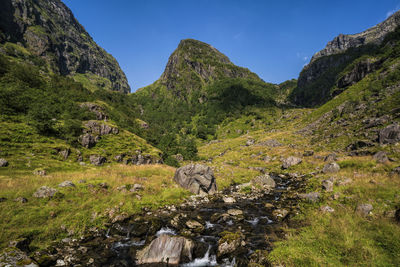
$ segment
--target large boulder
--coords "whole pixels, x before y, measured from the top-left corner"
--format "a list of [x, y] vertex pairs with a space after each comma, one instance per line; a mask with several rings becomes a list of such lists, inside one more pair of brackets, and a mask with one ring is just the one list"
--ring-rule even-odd
[[387, 155], [387, 152], [383, 151], [378, 151], [378, 152], [374, 154], [373, 158], [379, 163], [385, 163], [389, 161], [389, 159]]
[[398, 142], [400, 142], [400, 125], [396, 124], [392, 124], [388, 126], [379, 131], [379, 140], [380, 144], [394, 144]]
[[59, 190], [45, 186], [41, 186], [33, 195], [33, 197], [40, 198], [50, 198], [54, 196], [58, 191]]
[[256, 177], [252, 180], [252, 183], [255, 184], [268, 187], [275, 188], [276, 184], [275, 180], [268, 174], [264, 174]]
[[202, 195], [215, 193], [217, 190], [216, 180], [215, 179], [214, 174], [211, 168], [207, 166], [198, 164], [192, 164], [184, 166], [178, 169], [175, 174], [174, 179], [179, 185], [195, 194], [200, 194]]
[[335, 173], [339, 171], [340, 170], [340, 166], [335, 162], [331, 162], [331, 163], [326, 164], [323, 168], [322, 172], [325, 173]]
[[2, 158], [0, 160], [0, 167], [7, 167], [9, 163], [8, 162], [8, 161]]
[[218, 244], [218, 257], [220, 257], [226, 255], [231, 255], [238, 251], [244, 241], [244, 237], [243, 236], [240, 232], [234, 233], [229, 232], [225, 232], [225, 234], [219, 239]]
[[283, 169], [287, 169], [291, 167], [292, 166], [299, 164], [302, 162], [302, 159], [295, 157], [291, 156], [287, 158], [282, 161], [282, 167]]
[[91, 164], [92, 164], [96, 166], [100, 166], [102, 165], [106, 162], [106, 158], [102, 156], [98, 155], [90, 155], [90, 160]]
[[141, 250], [136, 253], [137, 263], [138, 265], [147, 264], [167, 264], [172, 266], [191, 261], [192, 259], [192, 252], [194, 247], [194, 243], [190, 240], [183, 237], [175, 236], [171, 236], [166, 234], [162, 234], [152, 241], [148, 246]]
[[99, 137], [97, 136], [93, 136], [92, 134], [86, 133], [87, 134], [81, 135], [78, 139], [78, 140], [82, 146], [86, 148], [90, 148], [94, 146], [99, 141]]

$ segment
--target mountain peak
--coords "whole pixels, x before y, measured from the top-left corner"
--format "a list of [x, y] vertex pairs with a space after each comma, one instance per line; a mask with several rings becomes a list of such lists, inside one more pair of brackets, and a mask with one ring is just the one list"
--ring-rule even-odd
[[249, 77], [261, 80], [258, 76], [247, 69], [236, 66], [230, 61], [228, 57], [209, 44], [193, 39], [182, 39], [176, 49], [171, 55], [164, 71], [159, 80], [162, 84], [166, 86], [168, 90], [177, 91], [191, 91], [199, 89], [204, 85], [212, 81], [224, 78], [245, 78]]

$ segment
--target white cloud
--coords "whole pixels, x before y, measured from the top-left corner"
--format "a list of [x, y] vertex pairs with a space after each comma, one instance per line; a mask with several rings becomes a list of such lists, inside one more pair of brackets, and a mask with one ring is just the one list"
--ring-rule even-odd
[[310, 58], [308, 56], [304, 56], [303, 59], [303, 61], [306, 61]]
[[386, 13], [386, 18], [390, 17], [392, 15], [397, 11], [395, 10], [391, 10]]
[[235, 34], [233, 38], [237, 40], [241, 38], [242, 34], [242, 32]]

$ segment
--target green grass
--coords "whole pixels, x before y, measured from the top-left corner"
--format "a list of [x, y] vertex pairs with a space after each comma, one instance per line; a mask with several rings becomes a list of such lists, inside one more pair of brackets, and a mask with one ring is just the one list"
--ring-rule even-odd
[[[2, 230], [0, 237], [0, 247], [6, 247], [9, 241], [19, 237], [33, 235], [35, 241], [30, 245], [34, 248], [44, 248], [52, 242], [67, 236], [67, 231], [61, 227], [74, 232], [74, 236], [79, 236], [92, 227], [103, 227], [109, 220], [105, 213], [105, 210], [116, 206], [120, 208], [120, 213], [125, 212], [129, 214], [134, 214], [140, 212], [142, 207], [157, 208], [164, 205], [178, 203], [190, 194], [186, 191], [176, 186], [172, 179], [174, 172], [173, 168], [161, 165], [144, 166], [109, 165], [101, 168], [89, 168], [84, 171], [66, 172], [56, 172], [44, 177], [25, 175], [0, 176], [1, 197], [8, 198], [6, 202], [0, 203], [0, 217], [3, 218], [0, 223]], [[58, 189], [61, 197], [50, 199], [37, 199], [31, 196], [37, 189], [44, 185]], [[117, 187], [136, 183], [144, 185], [144, 190], [136, 193], [117, 191]], [[66, 180], [70, 180], [76, 184], [76, 188], [60, 188], [56, 185]], [[110, 186], [109, 190], [102, 190], [97, 185], [105, 181]], [[12, 200], [21, 196], [27, 198], [28, 202], [23, 204]], [[83, 184], [77, 183], [82, 179], [87, 181]], [[95, 188], [89, 188], [87, 184], [94, 184]], [[138, 194], [142, 196], [140, 200], [135, 196]]]

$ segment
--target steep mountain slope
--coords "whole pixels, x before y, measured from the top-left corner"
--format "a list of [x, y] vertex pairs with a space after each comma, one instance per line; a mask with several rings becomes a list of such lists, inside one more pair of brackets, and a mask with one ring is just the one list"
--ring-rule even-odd
[[321, 105], [336, 95], [345, 90], [350, 85], [360, 80], [369, 73], [378, 69], [381, 65], [383, 59], [375, 56], [382, 46], [388, 44], [385, 39], [389, 33], [394, 32], [400, 24], [400, 12], [397, 12], [383, 22], [361, 33], [353, 35], [340, 35], [327, 44], [325, 48], [314, 55], [311, 61], [302, 71], [299, 76], [297, 89], [296, 87], [290, 96], [291, 100], [298, 105], [309, 106]]
[[210, 45], [196, 40], [189, 39], [181, 41], [177, 48], [172, 54], [169, 59], [164, 72], [158, 80], [151, 85], [140, 89], [134, 94], [130, 96], [140, 109], [140, 118], [148, 123], [149, 127], [146, 131], [147, 139], [162, 149], [164, 141], [168, 143], [174, 140], [180, 148], [164, 155], [176, 153], [185, 153], [187, 146], [180, 143], [192, 144], [192, 140], [196, 138], [205, 140], [215, 138], [216, 129], [217, 125], [227, 118], [245, 115], [251, 112], [258, 113], [253, 110], [258, 107], [276, 107], [275, 99], [280, 89], [278, 85], [269, 84], [264, 82], [255, 74], [244, 68], [236, 66], [224, 55]]
[[75, 18], [70, 10], [59, 0], [2, 0], [0, 12], [0, 53], [17, 56], [24, 61], [31, 60], [30, 56], [38, 56], [45, 61], [34, 60], [38, 64], [46, 64], [49, 70], [62, 75], [70, 75], [87, 84], [91, 83], [104, 88], [125, 93], [131, 92], [125, 75], [114, 58], [95, 43], [90, 36]]
[[246, 78], [261, 81], [258, 76], [247, 69], [236, 66], [230, 62], [229, 58], [210, 45], [193, 39], [185, 39], [180, 42], [177, 48], [171, 55], [164, 71], [159, 80], [151, 86], [139, 89], [139, 93], [143, 93], [147, 91], [151, 92], [154, 85], [164, 87], [174, 95], [187, 100], [191, 98], [191, 94], [202, 89], [206, 84], [226, 78]]

